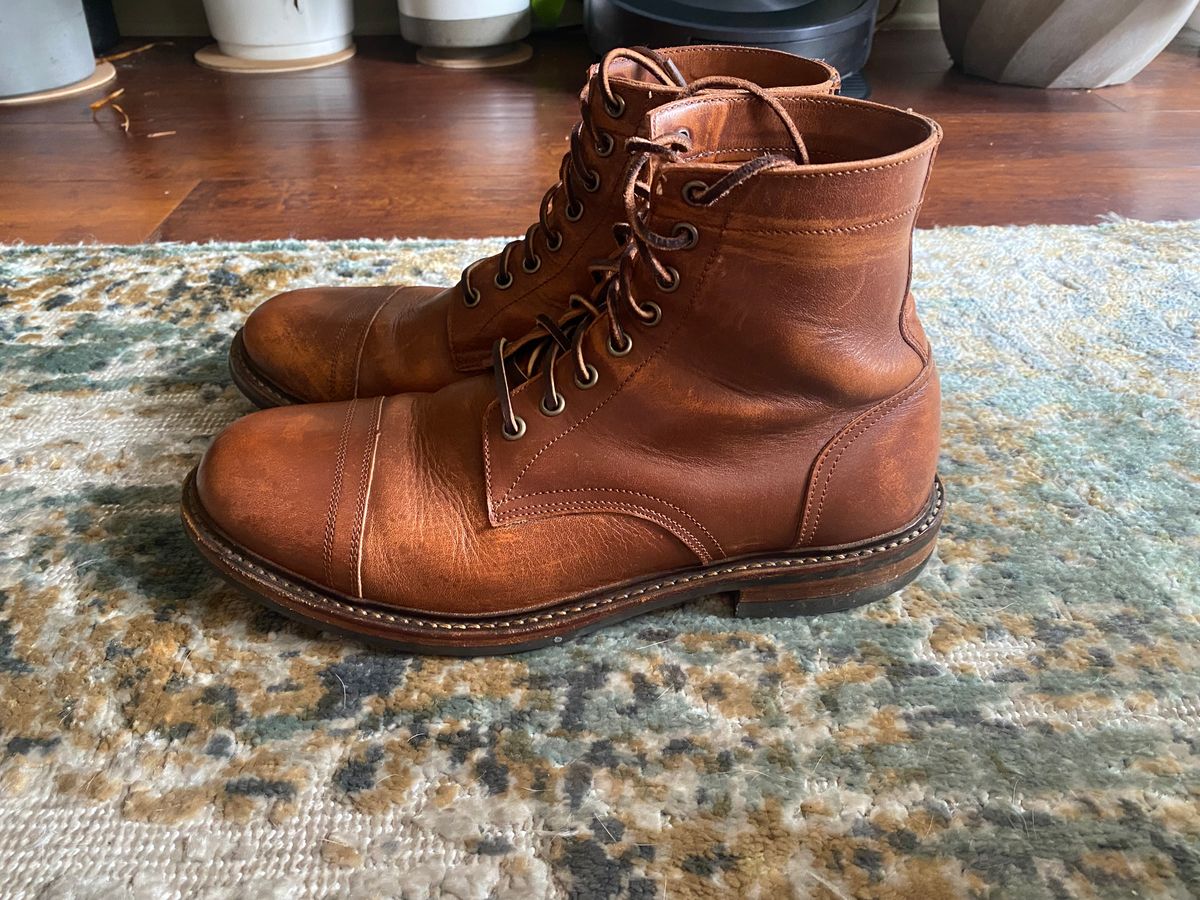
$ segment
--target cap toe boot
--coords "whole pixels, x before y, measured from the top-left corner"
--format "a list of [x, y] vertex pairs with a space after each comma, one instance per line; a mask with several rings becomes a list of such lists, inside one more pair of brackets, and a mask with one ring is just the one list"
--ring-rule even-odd
[[413, 651], [468, 654], [506, 652], [545, 645], [642, 612], [711, 593], [733, 593], [738, 615], [801, 614], [847, 608], [886, 596], [916, 576], [932, 551], [945, 503], [936, 475], [940, 401], [936, 369], [909, 290], [912, 232], [941, 132], [920, 115], [844, 98], [708, 94], [688, 97], [651, 112], [624, 191], [632, 228], [597, 295], [512, 345], [497, 344], [494, 370], [433, 392], [270, 411], [249, 416], [218, 438], [185, 488], [184, 522], [203, 552], [222, 572], [277, 608], [306, 621]]

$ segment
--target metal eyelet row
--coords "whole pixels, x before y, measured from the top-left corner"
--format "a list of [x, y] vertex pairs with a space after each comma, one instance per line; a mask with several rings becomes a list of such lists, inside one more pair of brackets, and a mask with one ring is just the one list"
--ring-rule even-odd
[[[660, 290], [667, 293], [677, 290], [681, 282], [681, 276], [675, 267], [666, 267], [667, 279], [657, 274], [656, 281]], [[560, 393], [555, 393], [555, 404], [549, 407], [544, 396], [539, 403], [539, 409], [544, 416], [553, 417], [560, 415], [566, 410], [566, 398]], [[624, 357], [632, 351], [634, 344], [633, 337], [626, 331], [624, 345], [618, 346], [610, 334], [607, 340], [607, 352], [614, 357]], [[679, 222], [672, 231], [675, 235], [686, 234], [689, 239], [682, 249], [690, 249], [696, 245], [699, 239], [698, 229], [689, 222]], [[593, 364], [586, 364], [587, 380], [582, 380], [576, 375], [573, 381], [578, 389], [586, 390], [598, 385], [600, 376], [598, 370]], [[653, 301], [648, 301], [641, 306], [651, 311], [651, 318], [640, 321], [647, 327], [656, 327], [662, 320], [663, 315], [661, 306]], [[501, 433], [505, 439], [515, 441], [524, 436], [527, 430], [526, 421], [519, 416], [514, 416], [517, 427], [516, 432], [510, 432], [506, 426], [502, 426]], [[559, 240], [549, 249], [554, 250], [561, 246], [561, 234]], [[575, 220], [582, 216], [582, 203], [579, 203], [579, 214]], [[569, 206], [567, 214], [571, 219]]]

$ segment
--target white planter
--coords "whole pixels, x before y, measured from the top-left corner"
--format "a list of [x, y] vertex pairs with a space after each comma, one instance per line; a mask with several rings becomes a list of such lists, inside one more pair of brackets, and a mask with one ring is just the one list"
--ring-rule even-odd
[[531, 25], [529, 0], [398, 0], [402, 35], [407, 41], [425, 47], [473, 48], [507, 44], [521, 40], [529, 34]]
[[30, 2], [0, 2], [0, 98], [44, 91], [81, 81], [91, 75], [96, 68], [81, 0], [30, 0]]
[[270, 61], [304, 59], [337, 53], [350, 47], [352, 41], [353, 21], [352, 0], [224, 0], [204, 0], [204, 6], [210, 29], [223, 54], [240, 59]]

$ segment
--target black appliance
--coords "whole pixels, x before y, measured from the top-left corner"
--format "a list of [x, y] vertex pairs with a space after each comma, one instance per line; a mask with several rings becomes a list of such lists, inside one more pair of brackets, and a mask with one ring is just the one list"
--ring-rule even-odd
[[870, 52], [879, 0], [585, 0], [585, 25], [589, 42], [598, 54], [618, 46], [644, 45], [654, 47], [703, 43], [729, 43], [776, 49], [827, 61], [840, 71], [845, 82], [843, 93], [866, 96], [866, 82], [854, 75], [862, 70]]

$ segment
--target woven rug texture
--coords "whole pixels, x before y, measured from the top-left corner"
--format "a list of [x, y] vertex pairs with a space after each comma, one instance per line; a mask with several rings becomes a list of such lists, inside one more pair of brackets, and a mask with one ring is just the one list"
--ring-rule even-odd
[[323, 636], [269, 613], [216, 578], [181, 533], [179, 484], [217, 431], [252, 408], [231, 386], [224, 360], [232, 331], [269, 294], [300, 285], [454, 281], [464, 263], [502, 246], [501, 240], [0, 248], [0, 897], [223, 897], [698, 898], [1188, 897], [1200, 890], [1200, 223], [1149, 224], [1115, 219], [1092, 227], [966, 228], [917, 233], [915, 291], [943, 373], [946, 524], [929, 570], [902, 594], [856, 612], [809, 619], [736, 620], [721, 596], [641, 617], [564, 646], [506, 658], [463, 660], [398, 655]]

